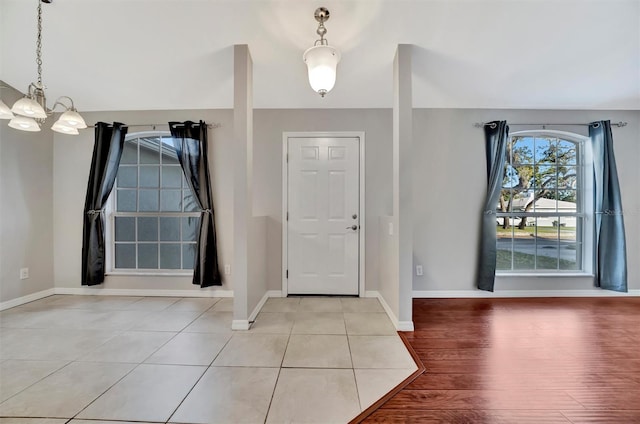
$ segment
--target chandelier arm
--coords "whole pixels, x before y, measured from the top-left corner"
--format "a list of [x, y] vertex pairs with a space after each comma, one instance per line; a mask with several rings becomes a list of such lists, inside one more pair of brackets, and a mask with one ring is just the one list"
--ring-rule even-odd
[[[56, 99], [56, 100], [51, 109], [52, 113], [54, 111], [57, 105], [59, 105], [66, 109], [65, 110], [65, 111], [69, 110], [74, 111], [76, 111], [73, 100], [70, 97], [66, 96], [61, 96]], [[71, 103], [71, 107], [64, 104], [61, 100], [64, 100], [62, 99], [66, 99]]]

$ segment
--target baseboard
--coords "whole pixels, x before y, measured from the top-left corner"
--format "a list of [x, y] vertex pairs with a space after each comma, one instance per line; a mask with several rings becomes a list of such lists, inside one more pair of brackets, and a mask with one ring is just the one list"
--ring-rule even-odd
[[268, 298], [273, 297], [281, 297], [281, 291], [273, 290], [275, 291], [267, 291], [258, 303], [250, 315], [248, 319], [249, 323], [253, 323], [257, 317], [257, 316], [264, 305], [268, 299]]
[[627, 293], [623, 293], [606, 290], [595, 289], [593, 290], [502, 290], [493, 292], [489, 292], [480, 290], [463, 290], [435, 291], [414, 290], [412, 293], [413, 298], [515, 298], [538, 297], [629, 297], [640, 296], [640, 290], [631, 290]]
[[118, 296], [138, 296], [161, 297], [233, 297], [233, 290], [210, 289], [198, 290], [169, 290], [147, 289], [109, 289], [97, 287], [66, 288], [62, 287], [58, 287], [54, 289], [56, 294], [77, 295], [95, 295]]
[[245, 331], [250, 329], [250, 324], [249, 320], [233, 320], [232, 323], [232, 327], [231, 325], [232, 330], [236, 330]]
[[373, 298], [377, 298], [379, 300], [385, 311], [394, 325], [397, 331], [414, 331], [414, 326], [412, 321], [399, 321], [386, 301], [382, 295], [377, 291], [365, 291], [365, 297]]
[[55, 294], [54, 289], [52, 288], [27, 295], [17, 298], [2, 302], [0, 302], [0, 311], [1, 311], [18, 306], [41, 299], [47, 297], [51, 296]]

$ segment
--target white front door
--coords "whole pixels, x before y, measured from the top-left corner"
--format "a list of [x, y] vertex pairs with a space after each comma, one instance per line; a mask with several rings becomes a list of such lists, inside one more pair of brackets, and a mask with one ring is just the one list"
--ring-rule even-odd
[[358, 295], [359, 291], [359, 191], [360, 141], [358, 137], [318, 137], [314, 138], [288, 137], [288, 203], [287, 238], [288, 294]]

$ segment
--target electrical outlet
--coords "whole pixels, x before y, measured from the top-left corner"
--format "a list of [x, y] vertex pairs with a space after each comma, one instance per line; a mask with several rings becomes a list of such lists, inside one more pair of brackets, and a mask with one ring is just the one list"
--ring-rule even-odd
[[416, 268], [416, 275], [419, 276], [423, 276], [423, 266], [421, 265], [417, 265]]
[[20, 271], [20, 278], [21, 280], [28, 279], [29, 277], [29, 268], [21, 268]]
[[229, 264], [225, 264], [224, 269], [225, 276], [226, 275], [231, 275], [231, 265]]

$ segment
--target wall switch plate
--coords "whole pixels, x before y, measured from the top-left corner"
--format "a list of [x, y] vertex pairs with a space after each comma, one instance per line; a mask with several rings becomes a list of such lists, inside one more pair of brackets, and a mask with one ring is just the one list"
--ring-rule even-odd
[[20, 271], [20, 278], [21, 280], [28, 279], [29, 277], [29, 268], [21, 268]]
[[393, 235], [393, 223], [391, 222], [389, 223], [388, 224], [388, 235]]
[[227, 275], [231, 275], [231, 265], [229, 264], [225, 264], [224, 269], [224, 274]]
[[423, 276], [423, 266], [421, 265], [417, 265], [416, 268], [416, 275], [419, 276]]

